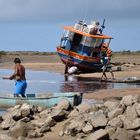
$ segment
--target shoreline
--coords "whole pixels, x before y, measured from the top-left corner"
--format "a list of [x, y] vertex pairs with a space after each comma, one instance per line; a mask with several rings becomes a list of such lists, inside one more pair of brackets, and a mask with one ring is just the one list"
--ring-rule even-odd
[[[13, 69], [13, 60], [15, 57], [19, 57], [23, 60], [22, 63], [25, 67], [26, 69], [53, 72], [63, 74], [64, 72], [64, 64], [62, 64], [58, 55], [51, 55], [47, 56], [33, 55], [34, 56], [26, 55], [22, 55], [18, 56], [12, 55], [8, 56], [6, 56], [2, 57], [0, 65], [1, 69]], [[114, 71], [115, 78], [122, 78], [135, 77], [140, 78], [140, 69], [139, 58], [140, 56], [136, 55], [130, 56], [129, 54], [128, 56], [126, 55], [124, 56], [122, 55], [117, 57], [117, 56], [113, 58], [114, 62], [124, 62], [126, 63], [122, 66], [122, 71]], [[86, 92], [84, 94], [84, 98], [87, 99], [101, 99], [109, 97], [123, 96], [129, 94], [131, 94], [140, 93], [140, 88], [124, 88], [122, 89], [107, 89], [101, 90], [103, 89], [93, 92], [90, 93]], [[94, 73], [83, 74], [75, 75], [77, 76], [84, 77], [100, 78], [102, 74], [102, 72], [98, 72]], [[108, 78], [111, 78], [111, 74], [109, 72], [105, 73], [107, 74]], [[135, 65], [134, 63], [135, 61]]]

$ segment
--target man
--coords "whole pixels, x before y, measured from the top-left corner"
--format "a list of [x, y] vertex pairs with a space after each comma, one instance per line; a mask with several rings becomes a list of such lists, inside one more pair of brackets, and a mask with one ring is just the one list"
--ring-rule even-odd
[[14, 79], [15, 81], [15, 86], [14, 97], [19, 97], [20, 94], [22, 97], [26, 97], [25, 95], [25, 91], [27, 87], [26, 79], [25, 74], [25, 68], [22, 64], [21, 66], [21, 60], [19, 58], [15, 58], [14, 61], [15, 64], [14, 69], [14, 73], [10, 76], [4, 76], [3, 79], [7, 79], [12, 80]]
[[105, 80], [107, 80], [108, 79], [106, 73], [104, 72], [109, 71], [110, 72], [113, 80], [115, 80], [114, 75], [112, 69], [112, 67], [109, 63], [109, 59], [106, 55], [105, 58], [104, 56], [102, 62], [103, 60], [103, 73], [101, 77], [101, 81], [102, 81], [104, 76]]

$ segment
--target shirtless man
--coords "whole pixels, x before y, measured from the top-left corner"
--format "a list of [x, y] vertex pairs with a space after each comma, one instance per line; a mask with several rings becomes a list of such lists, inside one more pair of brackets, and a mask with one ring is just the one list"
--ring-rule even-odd
[[15, 64], [14, 69], [14, 73], [10, 76], [3, 76], [3, 79], [6, 79], [13, 80], [14, 78], [15, 82], [15, 86], [14, 97], [18, 97], [20, 94], [22, 97], [26, 97], [25, 95], [25, 91], [27, 87], [26, 79], [25, 74], [25, 69], [23, 65], [21, 65], [21, 60], [19, 58], [15, 58], [14, 61]]

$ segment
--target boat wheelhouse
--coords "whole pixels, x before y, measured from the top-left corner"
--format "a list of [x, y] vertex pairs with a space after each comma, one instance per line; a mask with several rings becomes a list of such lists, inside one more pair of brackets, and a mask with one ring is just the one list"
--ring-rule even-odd
[[66, 26], [64, 27], [64, 31], [65, 31], [62, 38], [61, 39], [60, 44], [57, 48], [58, 55], [59, 55], [62, 61], [65, 65], [69, 67], [76, 66], [80, 72], [84, 73], [91, 72], [101, 71], [102, 65], [103, 67], [102, 58], [106, 56], [110, 58], [111, 56], [111, 50], [109, 47], [112, 37], [102, 34], [103, 28], [103, 27], [104, 25], [101, 26], [102, 28], [97, 28], [97, 26], [89, 25], [88, 26], [85, 24], [81, 22], [82, 23], [78, 22], [80, 23], [76, 23], [75, 26]]

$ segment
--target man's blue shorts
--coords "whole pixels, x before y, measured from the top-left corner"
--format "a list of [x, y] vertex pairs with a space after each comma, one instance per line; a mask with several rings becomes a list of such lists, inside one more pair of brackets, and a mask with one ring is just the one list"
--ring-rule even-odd
[[18, 95], [17, 94], [25, 95], [25, 91], [27, 87], [27, 85], [26, 80], [18, 80], [20, 81], [16, 81], [15, 84], [15, 90], [14, 94]]

